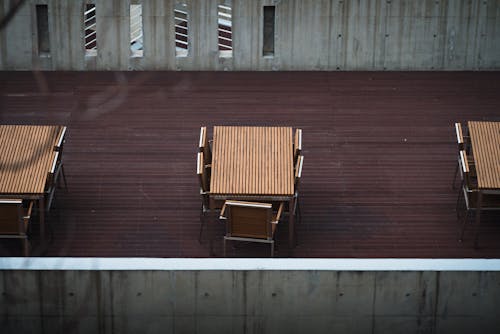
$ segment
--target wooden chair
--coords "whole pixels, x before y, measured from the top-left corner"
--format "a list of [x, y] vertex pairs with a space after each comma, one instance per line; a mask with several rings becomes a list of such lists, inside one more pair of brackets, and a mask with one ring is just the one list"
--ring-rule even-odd
[[65, 136], [67, 128], [68, 127], [63, 127], [58, 139], [57, 143], [54, 149], [57, 152], [59, 152], [57, 164], [56, 168], [57, 170], [57, 174], [61, 174], [64, 184], [66, 191], [67, 189], [67, 183], [65, 174], [64, 170], [63, 157], [63, 151], [65, 140]]
[[297, 159], [300, 154], [301, 154], [302, 148], [302, 129], [296, 129], [295, 133], [294, 142], [294, 165], [297, 161]]
[[[460, 152], [464, 150], [469, 153], [469, 136], [464, 136], [461, 123], [455, 123], [455, 130], [457, 141], [457, 152], [458, 158], [456, 167], [453, 180], [452, 187], [454, 189], [456, 189], [456, 181], [459, 170], [461, 174], [462, 173], [462, 169], [460, 167]], [[462, 179], [463, 181], [463, 177], [462, 175]]]
[[300, 208], [299, 197], [299, 186], [302, 172], [304, 157], [305, 156], [299, 155], [295, 166], [295, 190], [294, 194], [295, 200], [294, 202], [295, 204], [293, 212], [297, 217], [297, 222], [299, 222], [300, 224], [301, 218]]
[[211, 167], [212, 155], [209, 140], [208, 141], [207, 128], [205, 127], [201, 127], [200, 130], [199, 148], [199, 152], [202, 152], [203, 154], [204, 159], [203, 163], [210, 168]]
[[283, 210], [283, 203], [280, 204], [276, 215], [272, 210], [272, 204], [268, 203], [247, 202], [227, 200], [224, 204], [221, 212], [220, 219], [226, 221], [226, 234], [224, 237], [224, 258], [226, 255], [226, 244], [227, 240], [266, 243], [270, 244], [271, 250], [271, 257], [274, 257], [274, 234]]
[[[298, 220], [300, 221], [301, 217], [300, 216], [299, 191], [299, 188], [302, 171], [303, 166], [304, 156], [300, 155], [299, 155], [295, 164], [294, 169], [294, 206], [293, 215], [298, 214]], [[288, 203], [290, 202], [285, 202], [284, 213], [285, 214], [289, 213], [289, 208]], [[276, 202], [272, 203], [276, 204]], [[282, 202], [277, 202], [280, 203]]]
[[59, 164], [60, 158], [60, 152], [56, 152], [52, 165], [51, 169], [48, 174], [45, 189], [45, 194], [46, 212], [49, 212], [51, 207], [54, 196], [58, 183], [59, 176], [61, 173], [61, 165]]
[[54, 147], [54, 151], [57, 152], [53, 161], [51, 170], [49, 173], [47, 180], [45, 194], [46, 192], [46, 211], [49, 212], [51, 207], [55, 192], [56, 188], [60, 185], [60, 179], [61, 175], [64, 185], [64, 187], [67, 191], [67, 182], [64, 170], [63, 157], [63, 152], [67, 127], [63, 127], [60, 134], [57, 142]]
[[27, 208], [23, 208], [23, 201], [20, 199], [0, 199], [0, 238], [14, 238], [21, 239], [24, 256], [29, 256], [29, 246], [27, 234], [30, 218], [33, 207], [33, 201], [29, 201]]
[[[463, 220], [460, 234], [459, 241], [462, 242], [467, 220], [468, 220], [469, 214], [477, 209], [477, 199], [479, 191], [477, 185], [477, 181], [471, 173], [465, 150], [461, 150], [460, 153], [460, 166], [463, 177], [463, 180], [461, 192], [463, 194], [466, 210]], [[481, 210], [500, 210], [500, 195], [487, 194], [483, 194], [481, 200]], [[458, 214], [456, 219], [459, 219]]]
[[197, 157], [197, 172], [199, 183], [201, 203], [200, 220], [199, 242], [201, 243], [201, 240], [206, 214], [210, 212], [209, 199], [210, 189], [209, 172], [204, 163], [204, 152], [198, 152]]

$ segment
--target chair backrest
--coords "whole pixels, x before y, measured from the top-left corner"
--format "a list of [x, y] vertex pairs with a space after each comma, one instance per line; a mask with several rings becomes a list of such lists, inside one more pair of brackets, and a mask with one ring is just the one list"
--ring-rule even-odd
[[48, 173], [46, 185], [46, 190], [48, 190], [52, 189], [55, 185], [56, 181], [57, 169], [59, 166], [58, 164], [59, 160], [60, 152], [56, 152], [52, 163], [50, 171]]
[[60, 133], [55, 147], [54, 148], [55, 151], [59, 153], [58, 155], [57, 164], [58, 165], [57, 168], [59, 168], [62, 164], [63, 151], [65, 140], [65, 136], [67, 128], [68, 127], [63, 127]]
[[59, 161], [60, 152], [56, 152], [53, 160], [51, 168], [50, 173], [54, 174], [56, 171], [57, 165], [58, 159]]
[[294, 144], [294, 163], [295, 163], [302, 150], [302, 129], [296, 129], [295, 133]]
[[201, 127], [200, 130], [199, 148], [199, 152], [203, 152], [204, 156], [204, 164], [207, 165], [211, 163], [212, 158], [212, 154], [209, 143], [207, 132], [207, 128], [205, 127]]
[[467, 189], [471, 190], [475, 187], [474, 186], [471, 181], [469, 164], [465, 150], [462, 150], [459, 152], [460, 156], [460, 167], [462, 172], [463, 178], [464, 183], [467, 188]]
[[461, 124], [459, 123], [455, 123], [455, 129], [457, 140], [458, 150], [460, 151], [464, 149], [464, 138]]
[[7, 235], [25, 234], [25, 231], [23, 221], [23, 213], [22, 200], [18, 199], [2, 199], [0, 202], [0, 234]]
[[273, 235], [272, 220], [272, 204], [266, 203], [232, 201], [227, 200], [225, 204], [227, 212], [226, 233], [228, 236], [271, 240]]
[[295, 169], [295, 191], [297, 191], [299, 186], [303, 165], [304, 156], [300, 155], [299, 155], [296, 162]]
[[197, 174], [199, 179], [200, 189], [204, 192], [209, 192], [210, 188], [208, 171], [204, 163], [204, 153], [202, 152], [198, 152], [197, 157]]
[[57, 141], [56, 145], [54, 148], [55, 151], [62, 152], [65, 141], [65, 135], [67, 128], [68, 127], [63, 127], [59, 135], [59, 137]]

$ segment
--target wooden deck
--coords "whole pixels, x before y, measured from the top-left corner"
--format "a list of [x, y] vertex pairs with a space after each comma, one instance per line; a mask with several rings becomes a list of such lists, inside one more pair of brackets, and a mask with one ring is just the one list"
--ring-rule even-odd
[[[457, 242], [459, 227], [455, 211], [456, 192], [450, 187], [456, 163], [456, 148], [453, 122], [470, 120], [500, 120], [500, 72], [229, 72], [59, 72], [43, 73], [21, 72], [0, 72], [0, 124], [63, 124], [68, 126], [64, 157], [69, 191], [59, 191], [48, 219], [54, 233], [45, 256], [136, 257], [209, 257], [208, 243], [198, 244], [199, 203], [196, 157], [200, 125], [208, 126], [210, 137], [214, 125], [285, 126], [303, 129], [303, 151], [305, 162], [301, 184], [302, 224], [297, 224], [299, 244], [293, 252], [293, 257], [342, 257], [485, 258], [500, 257], [500, 215], [488, 213], [483, 215], [479, 250], [473, 250], [471, 229], [467, 229], [463, 245]], [[268, 248], [258, 244], [249, 244], [230, 251], [233, 256], [268, 256]], [[287, 227], [278, 226], [276, 256], [287, 256]], [[9, 241], [0, 241], [0, 256], [20, 256], [20, 246]], [[221, 256], [223, 228], [221, 224], [207, 232], [217, 236], [216, 252]], [[37, 246], [37, 228], [33, 228], [33, 240]]]

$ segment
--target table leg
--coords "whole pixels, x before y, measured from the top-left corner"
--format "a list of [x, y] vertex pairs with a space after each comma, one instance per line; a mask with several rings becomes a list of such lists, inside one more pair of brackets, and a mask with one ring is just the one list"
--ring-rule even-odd
[[482, 200], [482, 191], [479, 190], [478, 192], [476, 208], [475, 228], [474, 248], [478, 248], [478, 236], [480, 224], [480, 220]]
[[295, 247], [295, 215], [294, 211], [295, 201], [295, 197], [292, 197], [289, 202], [289, 249], [291, 249]]
[[209, 216], [208, 223], [211, 227], [212, 228], [207, 228], [207, 232], [208, 231], [212, 230], [210, 234], [209, 232], [209, 252], [210, 256], [215, 256], [215, 253], [213, 245], [214, 240], [213, 235], [214, 237], [215, 233], [213, 230], [216, 227], [216, 218], [214, 213], [215, 211], [215, 201], [211, 196], [209, 199], [209, 208], [210, 208], [209, 212]]
[[40, 230], [40, 243], [42, 247], [41, 246], [42, 250], [45, 243], [45, 199], [43, 195], [39, 200], [38, 202], [39, 208], [39, 212], [40, 218], [39, 216]]

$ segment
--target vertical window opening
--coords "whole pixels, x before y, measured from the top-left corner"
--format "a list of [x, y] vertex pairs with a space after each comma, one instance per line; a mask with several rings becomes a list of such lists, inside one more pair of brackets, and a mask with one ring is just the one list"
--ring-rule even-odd
[[49, 37], [48, 16], [48, 5], [36, 5], [36, 19], [37, 27], [38, 49], [38, 54], [50, 53], [50, 41]]
[[84, 14], [84, 28], [85, 26], [84, 35], [84, 41], [85, 45], [86, 55], [93, 56], [97, 55], [97, 42], [96, 19], [96, 8], [95, 4], [86, 4]]
[[263, 56], [274, 56], [275, 32], [275, 6], [264, 6], [263, 29]]
[[225, 4], [218, 4], [218, 45], [219, 53], [220, 57], [232, 57], [232, 49], [233, 51], [232, 42], [232, 10], [230, 2], [226, 2]]
[[130, 5], [130, 41], [131, 57], [143, 57], [143, 32], [142, 9], [142, 5], [138, 4]]
[[174, 9], [175, 27], [175, 37], [176, 57], [184, 57], [188, 55], [189, 43], [189, 33], [188, 35], [189, 27], [189, 17], [187, 9], [187, 4], [183, 3], [179, 4], [176, 4]]

